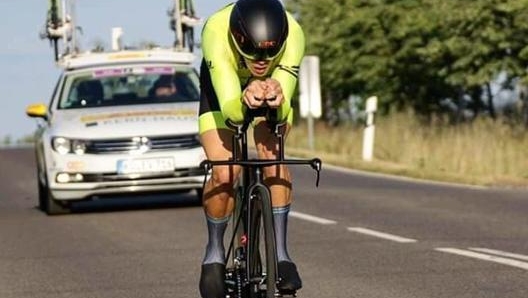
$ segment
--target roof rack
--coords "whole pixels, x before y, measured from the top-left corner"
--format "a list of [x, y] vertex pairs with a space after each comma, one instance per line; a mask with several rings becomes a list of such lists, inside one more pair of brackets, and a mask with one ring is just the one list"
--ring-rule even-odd
[[163, 62], [185, 64], [191, 64], [195, 59], [195, 55], [186, 51], [180, 51], [173, 49], [158, 48], [154, 49], [146, 50], [137, 49], [139, 50], [131, 49], [123, 50], [112, 52], [91, 52], [79, 53], [72, 55], [66, 55], [60, 58], [57, 62], [59, 67], [70, 70], [101, 65], [106, 65], [128, 63], [158, 62], [163, 63]]

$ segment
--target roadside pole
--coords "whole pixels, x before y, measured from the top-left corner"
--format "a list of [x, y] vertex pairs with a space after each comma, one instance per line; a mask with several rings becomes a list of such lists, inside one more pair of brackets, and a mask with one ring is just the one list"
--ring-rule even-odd
[[301, 64], [299, 73], [300, 109], [300, 116], [307, 119], [308, 129], [308, 146], [310, 150], [314, 151], [314, 118], [320, 118], [322, 113], [320, 79], [319, 60], [319, 56], [305, 56]]
[[376, 95], [371, 97], [366, 100], [366, 109], [365, 111], [367, 116], [366, 121], [366, 126], [364, 130], [363, 137], [363, 147], [362, 156], [363, 160], [367, 161], [371, 161], [373, 158], [373, 154], [375, 134], [374, 116], [377, 109], [377, 99]]

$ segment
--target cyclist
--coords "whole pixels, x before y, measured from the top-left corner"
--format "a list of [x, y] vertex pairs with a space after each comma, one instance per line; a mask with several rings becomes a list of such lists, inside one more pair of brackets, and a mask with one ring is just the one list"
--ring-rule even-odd
[[[305, 43], [303, 31], [297, 22], [284, 8], [279, 0], [239, 0], [224, 7], [208, 18], [202, 32], [202, 45], [203, 57], [200, 76], [201, 96], [199, 124], [201, 141], [208, 159], [213, 160], [226, 160], [232, 156], [232, 132], [225, 124], [226, 118], [236, 122], [242, 122], [247, 109], [254, 109], [265, 106], [277, 110], [277, 115], [280, 120], [287, 120], [286, 132], [291, 126], [293, 113], [290, 103], [297, 81], [298, 71], [304, 52]], [[208, 230], [208, 240], [201, 270], [200, 285], [200, 292], [203, 298], [214, 298], [225, 297], [225, 267], [223, 239], [228, 220], [234, 207], [233, 186], [240, 173], [240, 167], [217, 166], [213, 168], [211, 178], [206, 183], [203, 195], [203, 203]], [[287, 219], [291, 201], [291, 181], [290, 174], [286, 166], [275, 166], [264, 169], [265, 181], [270, 188], [272, 196], [278, 259], [278, 268], [280, 280], [277, 288], [290, 291], [299, 289], [302, 285], [296, 266], [289, 257], [286, 244], [287, 234]], [[253, 123], [254, 139], [259, 158], [275, 158], [277, 153], [277, 141], [262, 118]]]

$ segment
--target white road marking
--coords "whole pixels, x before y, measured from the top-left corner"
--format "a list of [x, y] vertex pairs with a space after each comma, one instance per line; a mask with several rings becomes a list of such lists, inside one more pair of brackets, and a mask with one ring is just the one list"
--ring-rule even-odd
[[395, 235], [381, 232], [369, 229], [358, 227], [349, 227], [348, 230], [352, 232], [355, 232], [368, 235], [393, 241], [403, 243], [410, 243], [417, 242], [417, 240], [409, 238], [405, 238], [400, 236]]
[[510, 259], [487, 254], [479, 253], [467, 250], [460, 249], [454, 248], [435, 248], [435, 250], [442, 252], [454, 254], [482, 260], [492, 262], [498, 263], [523, 269], [528, 271], [528, 263], [517, 260]]
[[322, 165], [325, 168], [340, 172], [377, 178], [385, 178], [395, 180], [405, 181], [412, 182], [435, 185], [457, 187], [480, 190], [486, 190], [490, 187], [485, 186], [465, 184], [453, 182], [441, 181], [437, 181], [417, 178], [405, 176], [399, 176], [395, 174], [390, 174], [379, 172], [372, 172], [364, 170], [360, 170], [347, 168], [339, 166], [326, 163]]
[[526, 255], [519, 254], [502, 251], [498, 250], [483, 248], [468, 248], [471, 250], [479, 252], [492, 254], [501, 256], [506, 257], [522, 260], [528, 261], [528, 256]]
[[331, 220], [327, 219], [311, 215], [293, 211], [290, 211], [289, 214], [290, 216], [308, 221], [318, 223], [318, 224], [327, 225], [335, 224], [338, 222]]

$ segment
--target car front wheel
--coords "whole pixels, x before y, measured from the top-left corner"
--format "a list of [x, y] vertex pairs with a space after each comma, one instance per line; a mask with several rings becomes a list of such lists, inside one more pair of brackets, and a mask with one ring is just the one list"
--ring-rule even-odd
[[66, 204], [62, 204], [54, 199], [48, 187], [45, 185], [38, 178], [38, 189], [39, 205], [39, 209], [45, 212], [49, 215], [66, 214], [71, 212], [70, 208]]

